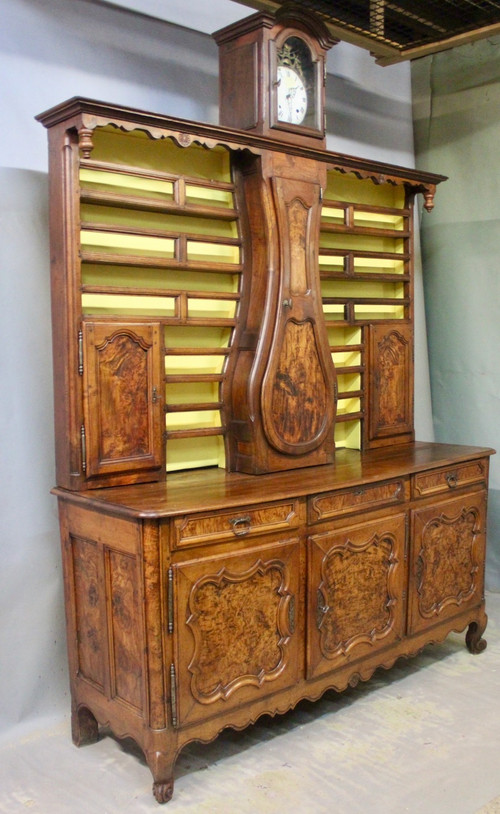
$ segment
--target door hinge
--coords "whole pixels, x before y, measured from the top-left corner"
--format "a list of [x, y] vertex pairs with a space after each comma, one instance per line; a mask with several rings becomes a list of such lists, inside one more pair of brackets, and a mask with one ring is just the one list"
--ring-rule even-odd
[[80, 429], [81, 443], [82, 468], [82, 470], [85, 474], [87, 465], [86, 438], [86, 433], [84, 424], [82, 424]]
[[167, 625], [168, 633], [171, 634], [173, 633], [174, 625], [174, 607], [173, 584], [173, 570], [171, 566], [168, 571], [167, 603], [167, 614], [168, 612]]
[[83, 333], [81, 329], [78, 333], [78, 374], [83, 377], [83, 368], [84, 370], [83, 361]]
[[291, 595], [289, 599], [288, 610], [288, 620], [289, 634], [293, 635], [295, 631], [296, 616], [295, 615], [295, 596]]
[[177, 703], [176, 680], [176, 676], [175, 667], [173, 663], [171, 663], [170, 668], [170, 678], [171, 712], [171, 717], [172, 725], [175, 729], [178, 723], [177, 716]]

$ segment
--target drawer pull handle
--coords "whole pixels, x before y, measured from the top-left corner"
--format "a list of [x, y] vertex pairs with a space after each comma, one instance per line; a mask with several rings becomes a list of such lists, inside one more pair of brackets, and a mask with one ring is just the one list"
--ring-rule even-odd
[[447, 483], [450, 488], [454, 488], [456, 487], [458, 483], [458, 479], [457, 475], [452, 473], [448, 473], [445, 478]]
[[229, 521], [232, 527], [233, 533], [237, 536], [243, 536], [249, 533], [251, 526], [251, 517], [248, 515], [233, 518]]

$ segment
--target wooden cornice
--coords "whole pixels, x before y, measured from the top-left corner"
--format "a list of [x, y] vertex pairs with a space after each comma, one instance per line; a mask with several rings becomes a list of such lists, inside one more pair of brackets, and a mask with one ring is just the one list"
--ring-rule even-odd
[[177, 118], [80, 97], [74, 97], [38, 115], [36, 119], [48, 128], [65, 122], [67, 129], [75, 129], [84, 135], [85, 148], [89, 157], [92, 147], [91, 133], [95, 128], [110, 125], [126, 131], [142, 130], [154, 139], [171, 138], [182, 147], [195, 143], [211, 148], [219, 146], [234, 150], [247, 150], [258, 153], [276, 151], [321, 161], [342, 172], [351, 172], [362, 178], [369, 178], [376, 183], [390, 183], [407, 186], [414, 193], [422, 192], [430, 210], [436, 185], [446, 180], [446, 176], [430, 173], [386, 163], [292, 143], [287, 143], [236, 129]]

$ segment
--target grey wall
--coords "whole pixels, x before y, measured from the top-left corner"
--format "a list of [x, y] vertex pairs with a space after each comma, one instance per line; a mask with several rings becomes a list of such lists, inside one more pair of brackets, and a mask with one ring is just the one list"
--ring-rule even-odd
[[[217, 122], [217, 48], [208, 35], [89, 0], [0, 0], [0, 266], [2, 317], [0, 321], [0, 416], [1, 440], [0, 495], [0, 730], [8, 736], [14, 726], [29, 728], [43, 716], [59, 716], [69, 711], [56, 501], [48, 494], [54, 483], [50, 318], [46, 131], [33, 119], [36, 114], [75, 95], [206, 121]], [[329, 58], [328, 99], [329, 148], [413, 166], [413, 155], [409, 65], [380, 69], [364, 51], [343, 44], [336, 47]], [[417, 425], [421, 439], [432, 435], [427, 383], [425, 343], [420, 343], [418, 356]], [[205, 0], [185, 4], [186, 25], [197, 26], [196, 5], [206, 11]], [[249, 10], [227, 0], [216, 0], [217, 9], [246, 16]], [[155, 4], [167, 14], [170, 6], [179, 12], [183, 4], [172, 1]], [[420, 334], [423, 338], [423, 307], [419, 307]]]
[[[422, 241], [434, 425], [437, 440], [482, 445], [500, 449], [500, 150], [500, 36], [414, 61], [412, 71], [417, 164], [420, 168], [449, 175], [449, 180], [438, 188], [436, 211], [430, 217], [424, 214], [422, 220]], [[500, 590], [500, 458], [494, 457], [491, 464], [491, 489], [489, 501], [489, 543], [487, 586]]]

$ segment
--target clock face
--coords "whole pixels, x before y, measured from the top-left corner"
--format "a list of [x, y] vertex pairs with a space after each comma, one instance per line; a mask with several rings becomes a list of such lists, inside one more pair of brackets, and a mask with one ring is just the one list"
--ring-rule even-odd
[[297, 72], [291, 67], [284, 65], [279, 65], [277, 71], [277, 77], [278, 81], [277, 90], [278, 121], [298, 125], [302, 123], [306, 115], [308, 102], [307, 92], [303, 81]]

